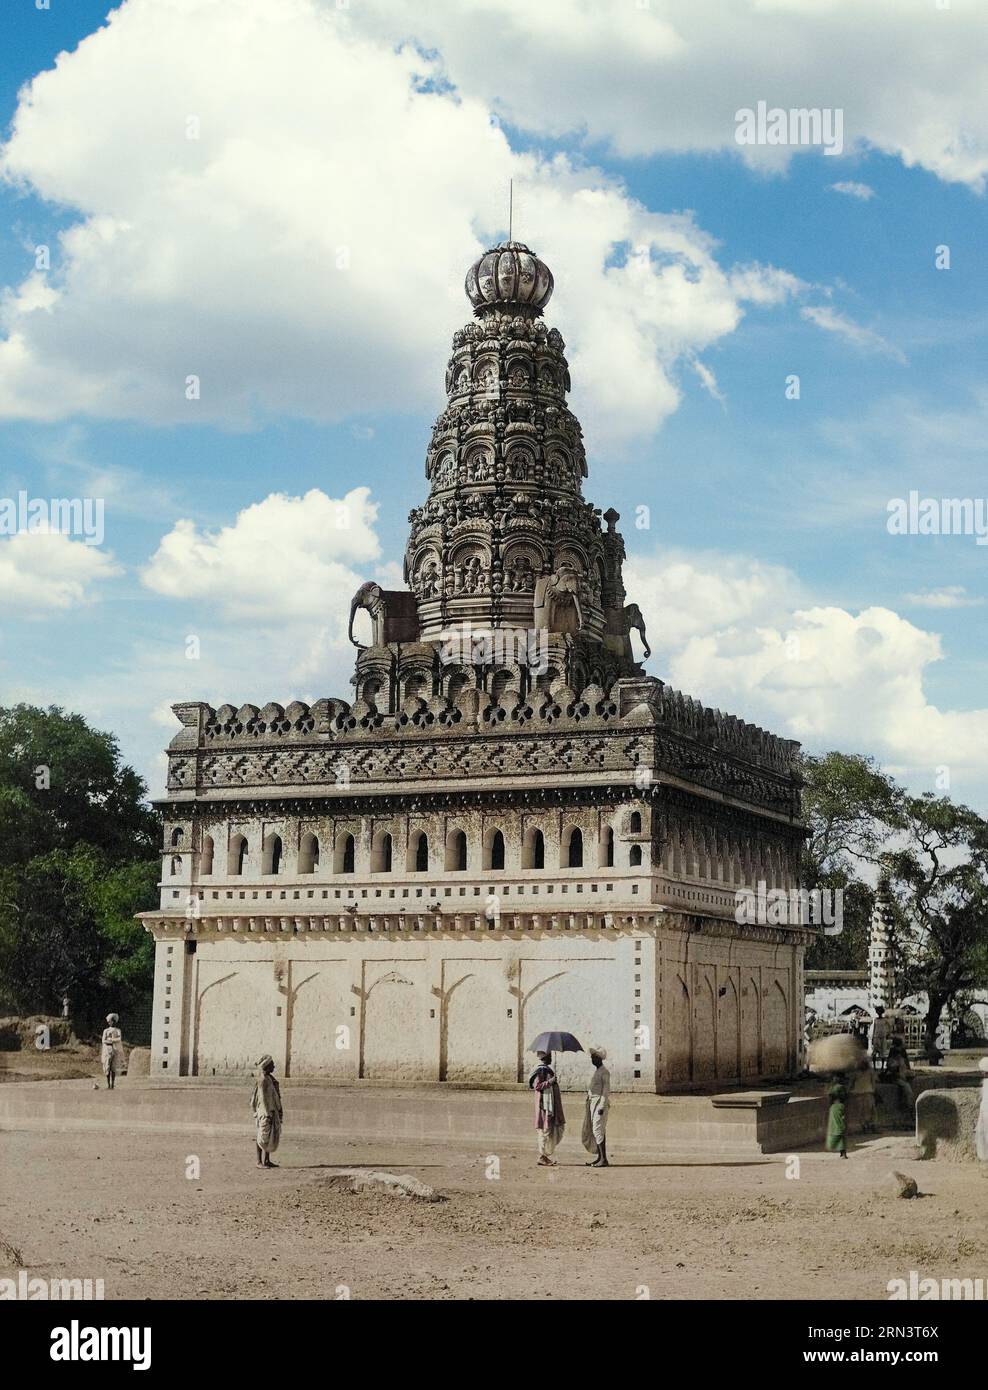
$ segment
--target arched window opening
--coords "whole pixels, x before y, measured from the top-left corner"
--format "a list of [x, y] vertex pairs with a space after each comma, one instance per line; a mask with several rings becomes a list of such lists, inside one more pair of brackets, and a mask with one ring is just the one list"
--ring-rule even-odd
[[299, 874], [306, 874], [313, 873], [319, 864], [319, 841], [314, 833], [307, 832], [302, 838], [300, 846], [298, 868]]
[[633, 867], [640, 866], [642, 862], [642, 850], [641, 846], [636, 844], [631, 847], [629, 857], [629, 864]]
[[614, 848], [615, 844], [613, 827], [609, 827], [606, 832], [605, 839], [604, 867], [614, 867]]
[[505, 861], [505, 844], [503, 835], [500, 830], [495, 830], [490, 840], [488, 868], [492, 870], [503, 870]]
[[637, 834], [641, 833], [642, 827], [642, 820], [640, 811], [633, 811], [630, 820], [630, 833]]
[[531, 829], [526, 834], [524, 846], [524, 860], [523, 867], [529, 869], [545, 869], [545, 845], [543, 832], [539, 829]]
[[421, 833], [418, 837], [415, 858], [415, 872], [424, 872], [428, 871], [429, 865], [429, 854], [428, 839], [425, 833]]
[[204, 875], [211, 875], [213, 872], [214, 850], [214, 842], [213, 837], [208, 835], [204, 837], [201, 858], [201, 865], [200, 872]]
[[184, 837], [184, 832], [181, 827], [177, 827], [172, 831], [170, 843], [173, 848], [180, 845]]
[[248, 851], [248, 844], [246, 838], [241, 835], [234, 835], [230, 842], [228, 858], [228, 871], [231, 875], [239, 876], [244, 873]]
[[453, 832], [447, 836], [445, 863], [445, 870], [455, 872], [465, 872], [467, 868], [467, 838], [465, 832], [459, 830]]
[[281, 867], [283, 848], [282, 839], [278, 834], [268, 836], [264, 843], [263, 867], [261, 871], [265, 874], [279, 874]]
[[384, 833], [377, 842], [374, 848], [372, 856], [372, 873], [388, 873], [392, 872], [393, 856], [393, 840], [390, 833]]
[[339, 873], [347, 874], [353, 874], [355, 870], [355, 840], [353, 834], [348, 834], [343, 837], [341, 844]]
[[180, 855], [172, 855], [170, 862], [170, 875], [174, 876], [180, 873], [182, 868], [182, 859]]
[[583, 867], [583, 842], [582, 831], [578, 828], [574, 828], [569, 836], [567, 866], [571, 868]]

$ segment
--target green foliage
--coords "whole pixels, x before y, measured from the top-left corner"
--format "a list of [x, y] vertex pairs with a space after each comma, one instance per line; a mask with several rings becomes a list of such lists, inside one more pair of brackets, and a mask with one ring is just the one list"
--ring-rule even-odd
[[69, 995], [75, 1020], [84, 1028], [93, 1027], [111, 1003], [120, 1011], [147, 998], [153, 980], [153, 943], [132, 915], [154, 906], [156, 900], [158, 823], [145, 801], [146, 787], [136, 772], [122, 763], [116, 739], [91, 728], [81, 716], [22, 705], [0, 709], [0, 1006], [18, 1012], [59, 1012], [64, 993]]
[[869, 885], [852, 877], [844, 870], [821, 874], [812, 886], [843, 891], [843, 928], [840, 934], [829, 936], [821, 935], [806, 952], [805, 967], [810, 970], [861, 970], [867, 968], [870, 923], [874, 900], [874, 891]]
[[864, 968], [867, 963], [868, 924], [875, 891], [868, 880], [877, 880], [890, 918], [890, 944], [901, 997], [916, 993], [928, 994], [927, 1032], [932, 1038], [944, 1010], [973, 990], [988, 987], [988, 822], [969, 808], [930, 794], [911, 796], [869, 758], [832, 752], [820, 757], [804, 757], [804, 816], [810, 827], [802, 864], [803, 881], [809, 886], [844, 887], [844, 931], [840, 936], [818, 940], [807, 954], [807, 968]]

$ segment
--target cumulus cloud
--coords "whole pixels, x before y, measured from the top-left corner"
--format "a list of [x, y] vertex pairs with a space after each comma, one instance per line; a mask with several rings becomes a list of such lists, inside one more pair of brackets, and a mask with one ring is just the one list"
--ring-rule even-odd
[[233, 524], [214, 532], [200, 530], [192, 520], [180, 519], [162, 539], [141, 577], [145, 585], [164, 597], [207, 602], [213, 614], [234, 620], [289, 623], [347, 612], [348, 601], [362, 580], [351, 566], [375, 562], [381, 549], [373, 527], [378, 512], [366, 487], [359, 487], [337, 501], [316, 488], [297, 498], [275, 493], [240, 512]]
[[713, 554], [690, 557], [677, 553], [630, 560], [628, 590], [644, 610], [656, 659], [650, 664], [674, 686], [709, 703], [802, 741], [813, 751], [833, 747], [876, 754], [887, 766], [927, 786], [932, 782], [934, 768], [943, 764], [982, 780], [988, 775], [988, 709], [944, 710], [932, 703], [923, 687], [928, 667], [942, 659], [941, 639], [886, 607], [872, 606], [856, 614], [836, 606], [813, 604], [795, 574], [749, 557]]
[[875, 191], [870, 185], [854, 181], [839, 181], [828, 186], [832, 190], [862, 201], [868, 201], [876, 196]]
[[[591, 439], [621, 440], [654, 431], [680, 401], [680, 368], [738, 326], [747, 306], [771, 307], [799, 290], [799, 280], [776, 267], [720, 265], [715, 244], [689, 216], [650, 213], [612, 177], [564, 158], [513, 151], [484, 94], [444, 83], [442, 58], [381, 31], [365, 5], [348, 10], [310, 0], [128, 0], [106, 24], [24, 89], [1, 162], [5, 178], [80, 215], [60, 237], [50, 274], [34, 271], [0, 301], [0, 415], [48, 420], [79, 413], [156, 422], [248, 425], [282, 413], [324, 422], [383, 409], [438, 408], [450, 332], [468, 316], [461, 283], [469, 262], [502, 230], [509, 176], [525, 191], [522, 227], [557, 275], [555, 313], [571, 347], [576, 397]], [[591, 29], [573, 28], [573, 56], [612, 22], [599, 17]], [[455, 38], [462, 17], [451, 8], [443, 20]], [[525, 23], [541, 25], [536, 6]]]
[[931, 591], [919, 593], [909, 593], [904, 596], [904, 602], [911, 606], [940, 609], [966, 608], [985, 605], [985, 598], [969, 596], [964, 586], [958, 585], [947, 585]]
[[20, 531], [0, 542], [0, 612], [35, 614], [69, 609], [96, 600], [103, 583], [122, 574], [123, 570], [107, 552], [54, 530]]
[[861, 351], [879, 353], [904, 363], [906, 359], [901, 350], [881, 337], [878, 333], [859, 324], [829, 306], [806, 306], [800, 311], [802, 317], [824, 330], [835, 334]]
[[443, 0], [423, 6], [418, 0], [363, 0], [368, 22], [393, 39], [414, 38], [441, 51], [450, 79], [463, 90], [488, 102], [508, 121], [527, 130], [557, 136], [583, 132], [591, 142], [606, 141], [621, 156], [732, 150], [754, 165], [779, 168], [800, 149], [735, 144], [735, 113], [764, 100], [769, 107], [839, 109], [844, 115], [844, 150], [871, 147], [981, 193], [988, 173], [988, 107], [983, 100], [985, 76], [982, 0], [954, 0], [949, 8], [921, 0], [862, 6], [859, 0], [737, 0], [711, 9], [693, 0], [650, 0], [649, 5], [603, 5], [593, 0]]

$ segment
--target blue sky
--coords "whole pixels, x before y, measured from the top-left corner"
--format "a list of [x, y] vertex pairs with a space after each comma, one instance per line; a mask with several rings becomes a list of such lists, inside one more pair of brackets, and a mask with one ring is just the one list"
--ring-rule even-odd
[[[988, 805], [988, 701], [985, 694], [986, 550], [970, 536], [889, 536], [885, 508], [894, 496], [985, 497], [986, 239], [984, 57], [966, 4], [932, 22], [929, 5], [753, 5], [744, 30], [708, 23], [714, 5], [549, 3], [537, 18], [516, 0], [497, 6], [499, 38], [476, 43], [487, 0], [419, 9], [397, 0], [348, 7], [287, 0], [277, 19], [260, 0], [129, 0], [108, 31], [92, 37], [111, 7], [84, 0], [18, 1], [0, 17], [5, 182], [1, 182], [0, 495], [104, 497], [107, 534], [100, 548], [72, 538], [0, 538], [0, 697], [76, 707], [115, 733], [157, 791], [174, 699], [251, 702], [349, 694], [344, 610], [357, 582], [401, 562], [409, 510], [426, 496], [423, 462], [452, 330], [469, 316], [458, 286], [476, 251], [503, 232], [506, 177], [516, 178], [516, 232], [549, 260], [557, 282], [547, 316], [569, 342], [576, 412], [588, 433], [590, 499], [623, 513], [630, 593], [647, 614], [655, 675], [810, 746], [871, 752], [917, 788], [947, 776], [954, 796]], [[732, 139], [734, 110], [762, 99], [845, 110], [845, 152], [740, 150]], [[348, 535], [327, 535], [320, 507], [360, 489]], [[536, 54], [570, 20], [544, 93]], [[202, 400], [184, 400], [186, 374], [202, 375]], [[51, 246], [51, 270], [34, 273], [36, 246]], [[940, 245], [950, 247], [950, 270], [934, 267]], [[186, 658], [188, 635], [200, 638], [201, 658]], [[800, 399], [785, 398], [790, 375], [800, 376]]]

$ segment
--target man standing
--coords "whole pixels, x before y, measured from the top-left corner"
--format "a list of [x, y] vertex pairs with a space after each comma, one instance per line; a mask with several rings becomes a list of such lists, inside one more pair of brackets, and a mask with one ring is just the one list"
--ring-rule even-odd
[[885, 1060], [889, 1041], [889, 1023], [884, 1017], [884, 1006], [878, 1005], [875, 1010], [876, 1017], [872, 1026], [871, 1039], [871, 1048], [872, 1060], [875, 1067], [884, 1069]]
[[106, 1016], [107, 1027], [103, 1030], [101, 1038], [101, 1063], [106, 1079], [107, 1089], [114, 1089], [116, 1075], [122, 1070], [123, 1058], [122, 1035], [119, 1025], [119, 1017], [115, 1012]]
[[598, 1168], [609, 1166], [606, 1149], [606, 1130], [610, 1091], [610, 1074], [604, 1064], [606, 1053], [605, 1049], [594, 1047], [590, 1049], [590, 1058], [595, 1069], [588, 1088], [582, 1137], [583, 1144], [587, 1151], [596, 1155], [594, 1161], [586, 1165]]
[[250, 1107], [255, 1119], [255, 1139], [258, 1167], [268, 1169], [279, 1167], [271, 1159], [271, 1154], [277, 1150], [280, 1140], [283, 1116], [280, 1088], [273, 1074], [275, 1063], [270, 1054], [266, 1054], [257, 1062], [256, 1083], [252, 1095]]

